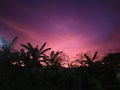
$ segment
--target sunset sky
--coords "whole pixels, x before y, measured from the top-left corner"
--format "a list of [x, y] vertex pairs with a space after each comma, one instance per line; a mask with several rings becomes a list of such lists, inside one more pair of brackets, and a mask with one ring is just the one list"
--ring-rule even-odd
[[89, 50], [96, 51], [96, 50], [100, 52], [100, 53], [109, 51], [111, 49], [116, 49], [120, 48], [120, 0], [0, 0], [0, 37], [5, 37], [8, 41], [12, 39], [16, 36], [20, 37], [19, 38], [16, 46], [17, 48], [21, 48], [20, 44], [22, 43], [26, 44], [27, 42], [31, 42], [33, 46], [34, 45], [39, 45], [39, 47], [42, 43], [47, 42], [47, 46], [45, 47], [51, 47], [53, 51], [54, 50], [61, 50], [68, 54], [68, 55], [72, 56], [82, 51], [84, 52]]

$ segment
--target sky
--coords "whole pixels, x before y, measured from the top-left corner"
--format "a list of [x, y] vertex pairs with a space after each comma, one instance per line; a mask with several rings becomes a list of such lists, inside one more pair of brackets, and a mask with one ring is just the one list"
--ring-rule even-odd
[[22, 44], [20, 43], [25, 44], [29, 41], [33, 46], [37, 45], [41, 46], [44, 42], [48, 42], [46, 47], [51, 47], [53, 51], [54, 50], [56, 51], [58, 50], [63, 51], [69, 55], [69, 56], [73, 56], [78, 53], [82, 52], [91, 51], [97, 51], [101, 53], [106, 52], [107, 52], [112, 49], [112, 50], [120, 48], [120, 0], [0, 0], [0, 37], [4, 37], [5, 39], [9, 41], [12, 39], [16, 36], [20, 37], [19, 38], [16, 45], [17, 48], [23, 48], [19, 45]]

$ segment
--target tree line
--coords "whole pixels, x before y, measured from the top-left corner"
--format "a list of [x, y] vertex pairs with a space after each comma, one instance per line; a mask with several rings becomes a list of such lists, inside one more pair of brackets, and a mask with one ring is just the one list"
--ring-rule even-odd
[[[74, 62], [69, 62], [66, 57], [68, 57], [61, 51], [51, 51], [51, 48], [45, 48], [46, 44], [46, 41], [40, 48], [37, 44], [34, 48], [31, 43], [24, 44], [20, 44], [23, 48], [19, 50], [14, 49], [14, 45], [15, 45], [18, 38], [19, 37], [15, 37], [11, 42], [7, 42], [4, 38], [0, 38], [0, 86], [1, 90], [9, 89], [16, 90], [16, 89], [21, 90], [26, 90], [30, 89], [31, 90], [35, 89], [42, 90], [90, 90], [88, 89], [95, 90], [120, 90], [120, 51], [112, 53], [113, 52], [111, 52], [106, 55], [100, 60], [97, 59], [98, 52], [94, 53], [93, 57], [90, 57], [87, 53], [83, 54], [84, 59], [79, 59], [72, 61]], [[46, 54], [47, 51], [50, 51], [50, 55]], [[67, 68], [64, 67], [64, 64], [67, 64]]]

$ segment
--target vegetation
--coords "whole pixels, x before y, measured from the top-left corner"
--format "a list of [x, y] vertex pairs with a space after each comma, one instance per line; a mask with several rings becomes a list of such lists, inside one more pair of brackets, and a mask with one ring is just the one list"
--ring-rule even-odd
[[[39, 49], [38, 44], [35, 48], [31, 45], [33, 44], [27, 43], [27, 45], [21, 44], [21, 46], [25, 48], [18, 51], [14, 49], [13, 48], [15, 43], [17, 39], [17, 37], [16, 37], [9, 43], [3, 38], [1, 38], [0, 51], [0, 89], [3, 90], [120, 90], [120, 52], [118, 52], [110, 53], [106, 55], [100, 60], [97, 59], [97, 52], [91, 57], [85, 53], [82, 57], [84, 57], [84, 60], [78, 59], [73, 63], [77, 63], [75, 66], [69, 63], [69, 62], [65, 64], [69, 66], [66, 69], [63, 65], [63, 62], [69, 60], [64, 60], [65, 58], [64, 54], [60, 51], [54, 52], [56, 51], [51, 51], [49, 55], [45, 53], [51, 49], [52, 48], [45, 48], [46, 43], [44, 43]], [[80, 65], [77, 66], [78, 62]]]

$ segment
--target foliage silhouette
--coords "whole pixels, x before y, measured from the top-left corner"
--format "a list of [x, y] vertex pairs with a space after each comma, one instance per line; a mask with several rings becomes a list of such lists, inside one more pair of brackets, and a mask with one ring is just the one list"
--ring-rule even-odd
[[59, 51], [56, 52], [52, 51], [51, 51], [50, 55], [47, 60], [48, 63], [51, 68], [51, 66], [54, 67], [60, 67], [61, 65], [61, 61], [62, 59], [58, 56], [63, 52]]
[[9, 54], [13, 48], [18, 38], [19, 37], [15, 37], [9, 44], [4, 38], [1, 38], [1, 49], [3, 53], [7, 54], [8, 53]]
[[118, 52], [114, 53], [110, 53], [106, 56], [104, 57], [102, 61], [103, 61], [103, 63], [111, 66], [116, 68], [119, 67], [120, 67], [120, 53]]
[[[61, 66], [63, 57], [61, 56], [62, 52], [60, 51], [56, 51], [58, 52], [53, 51], [48, 55], [44, 54], [52, 48], [48, 48], [44, 49], [46, 44], [45, 42], [41, 47], [42, 48], [38, 48], [38, 46], [34, 47], [29, 43], [27, 43], [27, 45], [22, 44], [21, 46], [25, 48], [27, 50], [26, 52], [23, 48], [19, 51], [15, 50], [13, 50], [14, 45], [17, 39], [17, 37], [16, 37], [10, 42], [12, 43], [7, 43], [7, 41], [3, 39], [2, 40], [4, 46], [1, 46], [0, 51], [0, 89], [3, 90], [9, 89], [12, 90], [31, 90], [35, 89], [42, 90], [90, 90], [88, 89], [95, 90], [120, 90], [120, 85], [119, 78], [116, 76], [120, 69], [120, 52], [116, 53], [108, 54], [99, 61], [95, 58], [97, 58], [97, 53], [96, 51], [91, 59], [85, 52], [84, 56], [86, 60], [83, 60], [79, 59], [79, 62], [81, 62], [81, 64], [85, 63], [85, 66], [81, 66], [71, 67], [65, 68]], [[44, 66], [40, 63], [42, 62], [46, 63], [46, 66], [42, 67]], [[7, 62], [5, 61], [9, 61], [9, 63]]]
[[84, 55], [86, 59], [86, 60], [81, 61], [81, 65], [83, 62], [89, 66], [93, 66], [94, 62], [95, 58], [96, 60], [97, 52], [95, 52], [93, 57], [91, 58], [85, 53]]
[[111, 81], [115, 83], [115, 84], [119, 84], [118, 83], [120, 79], [120, 77], [118, 76], [120, 73], [120, 52], [116, 52], [114, 53], [110, 53], [103, 57], [102, 61], [104, 65], [103, 69], [104, 67], [104, 73], [107, 75], [103, 77], [106, 78], [104, 79], [109, 78], [105, 81], [107, 82], [111, 85], [113, 85], [113, 83], [111, 83]]
[[26, 55], [27, 60], [28, 60], [30, 61], [26, 63], [26, 60], [24, 63], [28, 65], [29, 64], [27, 63], [31, 63], [29, 65], [36, 66], [36, 65], [39, 66], [39, 65], [42, 66], [40, 63], [40, 59], [39, 61], [40, 58], [44, 59], [46, 56], [44, 53], [49, 50], [52, 48], [50, 48], [44, 49], [44, 48], [46, 44], [46, 43], [43, 44], [39, 50], [38, 45], [34, 48], [30, 43], [27, 43], [27, 45], [21, 44], [21, 46], [22, 46], [28, 50], [29, 51], [25, 54], [24, 50], [22, 50], [22, 52], [25, 56]]
[[0, 51], [0, 55], [1, 57], [0, 58], [2, 63], [7, 62], [5, 63], [10, 63], [16, 60], [17, 58], [16, 54], [17, 56], [18, 54], [18, 52], [13, 49], [16, 42], [18, 38], [19, 37], [15, 37], [15, 39], [14, 37], [10, 43], [9, 43], [3, 38], [1, 38], [1, 42]]

